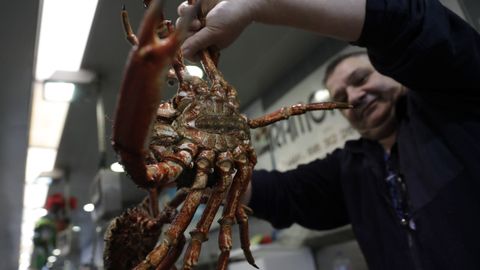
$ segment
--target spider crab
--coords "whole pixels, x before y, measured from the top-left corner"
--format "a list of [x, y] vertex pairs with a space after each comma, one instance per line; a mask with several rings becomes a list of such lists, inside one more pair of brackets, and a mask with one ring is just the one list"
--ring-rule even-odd
[[[293, 105], [256, 119], [250, 119], [239, 113], [239, 105], [235, 88], [228, 84], [216, 67], [217, 58], [207, 50], [201, 51], [201, 61], [209, 81], [190, 75], [186, 70], [179, 47], [185, 35], [188, 22], [176, 29], [163, 17], [161, 1], [145, 1], [144, 5], [148, 6], [137, 37], [131, 29], [126, 11], [121, 12], [128, 41], [133, 45], [126, 67], [117, 105], [114, 122], [112, 143], [126, 172], [138, 186], [149, 191], [149, 197], [138, 206], [112, 221], [107, 231], [104, 257], [106, 269], [171, 269], [183, 250], [186, 240], [184, 233], [199, 205], [206, 204], [204, 211], [191, 235], [184, 257], [183, 269], [191, 269], [197, 264], [202, 243], [207, 240], [207, 236], [216, 213], [223, 203], [223, 212], [220, 220], [219, 243], [220, 253], [217, 269], [226, 269], [232, 244], [232, 225], [239, 224], [241, 246], [248, 262], [256, 267], [254, 260], [249, 248], [248, 227], [248, 215], [251, 210], [239, 201], [248, 184], [256, 161], [256, 156], [250, 141], [250, 129], [264, 126], [280, 120], [312, 110], [350, 108], [350, 105], [331, 102]], [[163, 209], [159, 209], [157, 197], [161, 188], [175, 183], [178, 189], [174, 198]], [[176, 77], [179, 86], [177, 94], [168, 101], [161, 101], [161, 92], [167, 77]], [[159, 244], [156, 242], [165, 223], [169, 224]], [[200, 14], [198, 7], [192, 17]]]

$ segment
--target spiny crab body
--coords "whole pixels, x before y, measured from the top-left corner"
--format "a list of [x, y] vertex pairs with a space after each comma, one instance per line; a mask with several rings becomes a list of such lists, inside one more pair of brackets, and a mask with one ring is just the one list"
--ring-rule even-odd
[[201, 96], [196, 100], [189, 104], [187, 108], [172, 122], [172, 128], [178, 133], [179, 137], [187, 138], [202, 148], [207, 148], [212, 149], [218, 152], [229, 151], [233, 151], [237, 145], [248, 145], [250, 138], [250, 131], [245, 117], [239, 114], [234, 106], [230, 103], [224, 101], [221, 97], [210, 95], [206, 96]]
[[[240, 113], [236, 90], [226, 82], [216, 66], [218, 59], [207, 50], [201, 51], [201, 62], [208, 77], [208, 81], [189, 75], [185, 67], [179, 48], [185, 34], [188, 22], [174, 30], [172, 25], [163, 18], [160, 0], [152, 2], [145, 15], [137, 38], [131, 29], [126, 12], [121, 13], [128, 40], [134, 45], [130, 54], [118, 100], [114, 123], [112, 144], [126, 171], [135, 183], [149, 192], [148, 200], [114, 220], [106, 234], [105, 267], [112, 269], [172, 269], [186, 242], [184, 233], [200, 204], [207, 204], [190, 237], [183, 261], [183, 269], [191, 269], [197, 264], [202, 243], [208, 239], [208, 233], [216, 213], [223, 204], [218, 241], [220, 252], [216, 269], [226, 269], [232, 244], [232, 226], [238, 223], [242, 250], [248, 262], [256, 268], [254, 260], [249, 248], [248, 229], [248, 215], [252, 210], [239, 202], [248, 185], [257, 158], [250, 141], [250, 129], [265, 126], [277, 121], [312, 110], [351, 108], [347, 104], [331, 103], [296, 104], [256, 119], [249, 119]], [[162, 103], [160, 95], [167, 76], [178, 80], [179, 88], [176, 95], [168, 101]], [[163, 208], [159, 210], [158, 195], [162, 189], [173, 184], [179, 188], [174, 198]], [[153, 247], [151, 239], [158, 236], [164, 224], [168, 224], [160, 243]], [[121, 262], [112, 262], [116, 258], [122, 258]], [[146, 249], [134, 248], [144, 244]], [[127, 247], [117, 248], [122, 243]], [[134, 239], [127, 239], [130, 233]], [[149, 234], [141, 238], [142, 233]], [[139, 252], [131, 252], [132, 248]]]

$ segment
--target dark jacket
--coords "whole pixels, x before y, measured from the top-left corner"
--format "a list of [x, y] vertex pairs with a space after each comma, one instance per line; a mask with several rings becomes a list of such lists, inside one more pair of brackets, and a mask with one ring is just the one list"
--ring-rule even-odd
[[351, 223], [355, 234], [371, 270], [395, 270], [418, 269], [427, 270], [480, 269], [480, 38], [477, 32], [435, 0], [368, 0], [366, 20], [361, 38], [356, 44], [367, 47], [370, 58], [377, 70], [399, 81], [410, 89], [407, 95], [399, 100], [396, 107], [399, 124], [397, 139], [389, 164], [406, 183], [408, 202], [409, 221], [402, 222], [394, 210], [385, 179], [387, 175], [385, 154], [381, 146], [376, 142], [364, 139], [347, 142], [344, 148], [336, 150], [324, 159], [315, 161], [284, 173], [260, 171], [254, 173], [252, 181], [252, 199], [250, 204], [256, 215], [269, 221], [276, 227], [283, 228], [295, 223], [314, 229], [329, 229]]

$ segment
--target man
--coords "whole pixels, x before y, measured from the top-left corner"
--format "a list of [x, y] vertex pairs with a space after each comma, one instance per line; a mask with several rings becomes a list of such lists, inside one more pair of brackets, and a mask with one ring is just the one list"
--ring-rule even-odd
[[396, 81], [377, 72], [371, 64], [366, 53], [362, 52], [358, 52], [341, 56], [337, 61], [333, 61], [329, 67], [324, 80], [326, 86], [330, 91], [331, 96], [334, 101], [345, 102], [353, 105], [356, 110], [344, 110], [343, 113], [353, 127], [360, 133], [363, 138], [380, 141], [379, 142], [388, 154], [395, 140], [396, 119], [395, 118], [395, 104], [398, 98], [406, 93], [406, 88]]
[[[317, 160], [286, 172], [259, 171], [254, 174], [251, 185], [244, 198], [256, 215], [269, 221], [276, 227], [283, 228], [295, 223], [314, 229], [330, 229], [350, 223], [370, 268], [395, 270], [416, 269], [480, 269], [480, 260], [477, 255], [480, 248], [480, 143], [480, 65], [480, 36], [475, 30], [435, 0], [317, 0], [227, 0], [219, 3], [208, 13], [205, 27], [186, 40], [183, 48], [186, 56], [192, 58], [199, 49], [211, 46], [226, 47], [253, 21], [286, 25], [314, 31], [320, 34], [344, 40], [367, 48], [368, 57], [363, 53], [350, 55], [337, 60], [327, 71], [325, 82], [335, 100], [352, 103], [357, 108], [343, 113], [363, 137], [358, 140], [350, 141], [321, 160]], [[192, 30], [197, 32], [199, 24], [195, 23]], [[186, 6], [181, 6], [178, 13], [182, 14]]]

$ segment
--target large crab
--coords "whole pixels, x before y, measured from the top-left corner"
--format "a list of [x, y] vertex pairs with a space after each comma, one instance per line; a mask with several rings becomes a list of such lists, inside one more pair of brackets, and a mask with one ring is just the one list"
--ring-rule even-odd
[[[237, 92], [223, 77], [216, 67], [217, 58], [207, 50], [201, 51], [201, 62], [208, 77], [208, 82], [189, 74], [186, 70], [179, 48], [188, 26], [173, 27], [162, 15], [160, 1], [153, 1], [145, 15], [137, 38], [131, 29], [126, 10], [122, 12], [127, 38], [133, 45], [127, 64], [116, 110], [113, 133], [113, 145], [126, 171], [137, 185], [149, 191], [149, 199], [112, 222], [106, 236], [105, 263], [106, 269], [170, 269], [182, 251], [185, 240], [184, 233], [199, 205], [205, 202], [206, 208], [191, 235], [184, 257], [183, 269], [192, 269], [197, 263], [202, 243], [207, 240], [207, 236], [216, 213], [223, 203], [223, 212], [220, 220], [218, 269], [226, 269], [232, 244], [232, 225], [239, 223], [241, 246], [248, 262], [256, 267], [249, 247], [247, 214], [251, 211], [239, 202], [249, 182], [257, 158], [250, 142], [250, 129], [265, 126], [272, 123], [307, 111], [350, 107], [349, 105], [329, 102], [323, 103], [299, 104], [284, 108], [258, 119], [249, 119], [240, 113]], [[174, 182], [179, 189], [174, 199], [164, 209], [159, 209], [157, 198], [158, 191]], [[179, 87], [176, 95], [168, 101], [161, 101], [161, 92], [167, 77], [176, 77]], [[160, 243], [155, 244], [164, 223], [170, 223]], [[197, 8], [193, 17], [200, 13]], [[143, 1], [147, 6], [150, 1]]]

